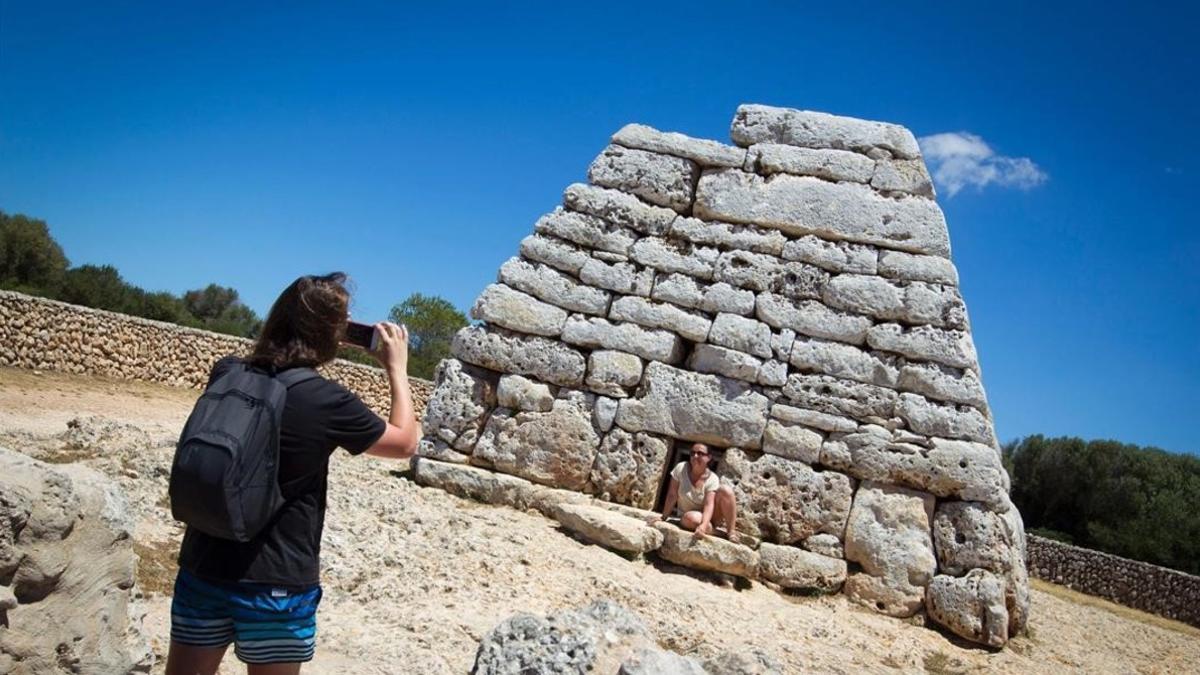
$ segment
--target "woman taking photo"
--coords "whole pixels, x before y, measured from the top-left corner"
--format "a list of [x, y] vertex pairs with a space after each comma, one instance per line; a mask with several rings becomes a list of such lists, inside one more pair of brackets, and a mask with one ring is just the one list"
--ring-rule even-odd
[[[172, 606], [171, 642], [166, 671], [170, 675], [215, 673], [231, 641], [251, 675], [298, 674], [301, 664], [313, 658], [316, 629], [315, 615], [322, 593], [319, 581], [319, 553], [326, 505], [329, 459], [336, 448], [390, 458], [411, 458], [421, 437], [406, 372], [408, 355], [407, 330], [392, 323], [377, 324], [378, 346], [373, 353], [386, 370], [391, 392], [391, 412], [386, 421], [370, 410], [357, 396], [339, 384], [312, 373], [294, 380], [287, 392], [279, 427], [278, 483], [284, 504], [267, 525], [247, 542], [211, 536], [189, 525], [182, 543]], [[248, 358], [224, 357], [213, 367], [208, 386], [235, 369], [255, 369], [273, 376], [298, 368], [314, 368], [333, 360], [347, 329], [349, 298], [341, 272], [322, 276], [302, 276], [286, 288], [273, 305], [251, 354]]]

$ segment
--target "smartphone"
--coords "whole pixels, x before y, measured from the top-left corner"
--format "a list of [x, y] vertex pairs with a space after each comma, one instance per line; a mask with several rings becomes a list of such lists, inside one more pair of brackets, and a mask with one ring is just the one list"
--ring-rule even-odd
[[377, 345], [377, 336], [374, 326], [350, 321], [347, 325], [345, 338], [345, 342], [358, 346], [369, 351], [374, 351]]

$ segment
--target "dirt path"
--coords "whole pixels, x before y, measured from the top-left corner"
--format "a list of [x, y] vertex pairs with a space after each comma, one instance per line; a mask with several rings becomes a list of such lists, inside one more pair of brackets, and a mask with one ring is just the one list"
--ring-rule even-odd
[[[462, 673], [469, 670], [479, 638], [500, 621], [518, 611], [545, 613], [607, 596], [639, 614], [664, 647], [705, 658], [727, 651], [761, 650], [791, 672], [1139, 672], [1152, 673], [1195, 672], [1200, 661], [1200, 630], [1040, 584], [1034, 586], [1030, 630], [999, 653], [974, 647], [936, 630], [876, 615], [837, 596], [783, 596], [757, 583], [734, 589], [670, 566], [632, 561], [573, 539], [540, 515], [480, 505], [413, 484], [401, 475], [405, 464], [339, 454], [334, 464], [323, 554], [325, 597], [320, 609], [318, 657], [305, 673]], [[172, 443], [197, 393], [158, 386], [0, 368], [0, 444], [54, 461], [82, 461], [112, 475], [128, 493], [139, 523], [135, 534], [148, 633], [157, 654], [165, 655], [173, 561], [180, 532], [166, 510], [165, 493]], [[245, 672], [230, 654], [222, 672]]]

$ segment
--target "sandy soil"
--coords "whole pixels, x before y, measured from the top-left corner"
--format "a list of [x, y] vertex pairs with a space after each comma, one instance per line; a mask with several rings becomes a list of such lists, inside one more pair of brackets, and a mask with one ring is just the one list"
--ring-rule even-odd
[[[319, 614], [318, 656], [305, 673], [461, 673], [469, 671], [479, 639], [498, 622], [518, 611], [545, 613], [607, 597], [640, 615], [662, 646], [704, 659], [729, 651], [761, 650], [790, 672], [1136, 672], [1153, 673], [1196, 672], [1200, 665], [1200, 630], [1038, 583], [1034, 589], [1029, 631], [1000, 652], [978, 648], [937, 630], [876, 615], [837, 596], [785, 596], [755, 582], [728, 587], [716, 579], [659, 563], [630, 560], [570, 537], [541, 515], [481, 505], [411, 483], [404, 463], [341, 454], [334, 463], [323, 553], [324, 598]], [[0, 444], [51, 461], [82, 461], [114, 477], [129, 494], [138, 524], [135, 535], [146, 633], [160, 658], [166, 654], [171, 581], [181, 529], [170, 519], [165, 496], [172, 444], [198, 392], [94, 378], [0, 368]], [[245, 672], [230, 653], [221, 672]]]

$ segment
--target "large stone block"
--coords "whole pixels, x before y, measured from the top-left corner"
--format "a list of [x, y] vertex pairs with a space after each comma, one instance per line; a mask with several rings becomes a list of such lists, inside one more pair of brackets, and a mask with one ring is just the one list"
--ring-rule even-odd
[[771, 347], [771, 330], [767, 324], [753, 319], [732, 314], [722, 313], [715, 317], [707, 340], [714, 344], [757, 356], [763, 358], [769, 358], [773, 355]]
[[637, 233], [629, 229], [594, 216], [558, 208], [540, 218], [535, 224], [535, 231], [540, 234], [554, 236], [587, 248], [627, 255], [631, 246], [638, 237]]
[[795, 407], [776, 402], [772, 406], [769, 414], [771, 418], [794, 424], [799, 424], [829, 432], [838, 432], [845, 433], [857, 431], [859, 424], [855, 420], [808, 409]]
[[921, 326], [906, 328], [898, 324], [881, 324], [868, 329], [867, 342], [874, 348], [898, 353], [913, 359], [936, 362], [959, 368], [970, 369], [977, 369], [977, 356], [970, 333], [962, 330], [945, 330], [929, 326]]
[[832, 272], [844, 273], [875, 274], [877, 270], [878, 250], [871, 246], [845, 241], [834, 241], [823, 239], [814, 235], [806, 235], [797, 239], [788, 241], [782, 252], [784, 260], [806, 262]]
[[738, 528], [751, 536], [781, 544], [797, 543], [818, 532], [840, 535], [845, 527], [854, 489], [854, 479], [834, 471], [819, 471], [803, 463], [768, 454], [755, 458], [738, 448], [729, 448], [717, 470], [734, 488], [738, 509]]
[[499, 280], [508, 286], [529, 294], [544, 302], [572, 311], [602, 316], [607, 315], [610, 299], [610, 294], [602, 290], [581, 284], [573, 278], [562, 273], [549, 266], [514, 257], [505, 262], [500, 269]]
[[448, 444], [453, 444], [455, 451], [469, 453], [477, 440], [488, 412], [497, 405], [497, 375], [465, 364], [456, 359], [443, 359], [435, 372], [435, 387], [427, 402], [422, 418], [423, 430], [429, 434], [444, 430], [451, 436], [442, 440]]
[[847, 574], [846, 561], [822, 555], [790, 546], [782, 546], [764, 542], [758, 549], [760, 557], [759, 576], [784, 588], [795, 589], [813, 589], [825, 592], [836, 592], [841, 589]]
[[871, 353], [852, 345], [806, 337], [796, 338], [790, 354], [790, 363], [801, 372], [821, 374], [887, 387], [896, 387], [899, 371], [894, 364], [895, 358]]
[[766, 175], [781, 173], [816, 177], [834, 181], [870, 182], [875, 171], [875, 161], [860, 153], [843, 150], [808, 148], [772, 143], [761, 143], [750, 146], [744, 169]]
[[861, 564], [864, 573], [850, 576], [844, 590], [854, 600], [889, 615], [904, 617], [913, 615], [921, 608], [926, 587], [934, 577], [936, 566], [930, 531], [935, 499], [930, 495], [903, 488], [864, 481], [857, 491], [845, 530], [845, 559]]
[[1015, 544], [1001, 516], [979, 502], [953, 501], [942, 501], [937, 505], [932, 528], [939, 573], [955, 576], [963, 575], [973, 568], [979, 568], [1000, 574], [1007, 574], [1011, 569], [1013, 561], [1012, 550]]
[[888, 482], [920, 489], [938, 496], [983, 502], [995, 509], [1007, 503], [1007, 479], [998, 454], [993, 448], [973, 442], [932, 439], [932, 448], [894, 441], [891, 432], [875, 425], [864, 425], [860, 431], [842, 436], [831, 435], [822, 448], [821, 463], [861, 479]]
[[559, 342], [541, 337], [520, 335], [482, 326], [469, 326], [457, 331], [451, 346], [452, 354], [463, 361], [496, 371], [532, 376], [542, 381], [564, 386], [578, 386], [582, 384], [586, 366], [583, 354]]
[[587, 540], [617, 551], [640, 554], [656, 549], [662, 544], [663, 536], [660, 531], [644, 522], [600, 507], [580, 504], [559, 504], [553, 511], [554, 518], [567, 529]]
[[926, 591], [926, 604], [929, 617], [963, 638], [994, 647], [1004, 646], [1008, 640], [1009, 617], [1005, 604], [1005, 582], [999, 577], [979, 568], [960, 578], [939, 575], [932, 580]]
[[828, 148], [850, 150], [865, 154], [880, 150], [900, 159], [916, 159], [920, 157], [920, 151], [914, 136], [908, 129], [894, 124], [832, 115], [825, 113], [753, 104], [740, 105], [731, 126], [731, 138], [739, 145], [746, 147], [759, 143], [775, 143], [811, 148]]
[[832, 310], [820, 302], [811, 300], [797, 301], [783, 296], [770, 293], [763, 293], [757, 296], [755, 315], [761, 320], [776, 328], [786, 328], [808, 336], [836, 340], [853, 344], [864, 344], [872, 324], [870, 319], [863, 316]]
[[498, 408], [490, 417], [472, 455], [471, 461], [545, 485], [579, 491], [585, 489], [600, 443], [600, 437], [591, 422], [594, 395], [576, 391], [561, 391], [549, 412], [514, 412]]
[[530, 380], [519, 375], [505, 375], [500, 377], [496, 398], [499, 406], [521, 411], [544, 412], [550, 411], [553, 407], [554, 397], [553, 393], [548, 385]]
[[644, 234], [659, 235], [666, 233], [677, 214], [674, 210], [648, 204], [628, 193], [579, 183], [568, 186], [564, 193], [564, 204], [571, 210], [602, 218], [614, 224], [630, 228]]
[[919, 255], [897, 251], [885, 250], [879, 252], [878, 273], [885, 277], [904, 280], [919, 281], [956, 286], [958, 285], [958, 275], [955, 266], [948, 258], [937, 256]]
[[855, 183], [832, 183], [816, 178], [779, 174], [768, 180], [760, 176], [733, 169], [705, 170], [696, 189], [695, 215], [703, 219], [756, 224], [776, 228], [791, 236], [816, 235], [833, 239], [842, 239], [906, 251], [950, 257], [950, 246], [944, 216], [935, 201], [916, 197], [896, 199], [883, 196], [867, 186]]
[[542, 263], [556, 269], [574, 275], [578, 275], [582, 267], [592, 258], [587, 251], [581, 249], [576, 246], [555, 237], [534, 234], [529, 236], [522, 240], [519, 250], [522, 256], [529, 260]]
[[770, 292], [798, 299], [815, 299], [820, 297], [822, 288], [830, 275], [820, 268], [800, 262], [786, 262], [774, 256], [736, 250], [722, 253], [715, 263], [714, 279], [737, 287], [759, 292]]
[[873, 188], [887, 192], [902, 192], [932, 198], [934, 197], [934, 186], [925, 164], [921, 159], [901, 160], [880, 159], [876, 164], [875, 170], [870, 183]]
[[766, 453], [789, 459], [801, 461], [811, 465], [819, 462], [821, 449], [825, 438], [819, 431], [800, 424], [787, 423], [776, 419], [769, 419], [765, 429], [762, 449]]
[[711, 222], [681, 216], [674, 221], [670, 229], [670, 236], [698, 244], [730, 249], [745, 250], [777, 256], [783, 252], [786, 240], [785, 236], [778, 230], [761, 228], [752, 225]]
[[648, 126], [639, 124], [628, 124], [613, 135], [612, 142], [626, 147], [667, 154], [691, 160], [704, 166], [739, 167], [745, 162], [746, 150], [710, 140], [692, 138], [676, 132], [663, 132]]
[[874, 418], [887, 420], [893, 416], [898, 395], [895, 391], [874, 385], [827, 376], [792, 373], [783, 389], [783, 395], [801, 407], [821, 411], [832, 415], [847, 416], [859, 419]]
[[755, 305], [755, 295], [752, 291], [736, 288], [726, 283], [705, 284], [685, 274], [674, 273], [657, 275], [651, 295], [654, 299], [715, 314], [723, 312], [744, 315], [753, 314]]
[[470, 313], [473, 318], [526, 334], [549, 336], [559, 336], [568, 315], [562, 308], [543, 302], [528, 294], [520, 292], [502, 284], [490, 284], [477, 299]]
[[682, 359], [683, 351], [682, 341], [677, 335], [663, 330], [647, 329], [632, 323], [613, 323], [601, 318], [588, 318], [581, 315], [572, 315], [568, 319], [562, 332], [562, 338], [566, 343], [594, 349], [600, 348], [621, 351], [635, 354], [649, 360], [667, 363], [677, 363]]
[[700, 308], [705, 311], [713, 313], [728, 313], [748, 316], [753, 314], [755, 307], [755, 296], [753, 292], [747, 290], [735, 288], [729, 284], [719, 281], [704, 288]]
[[631, 433], [619, 428], [613, 428], [603, 439], [590, 475], [591, 490], [602, 499], [645, 509], [653, 509], [657, 502], [659, 490], [666, 471], [670, 445], [667, 440], [647, 433]]
[[718, 376], [687, 372], [661, 363], [652, 362], [647, 366], [642, 384], [634, 398], [621, 400], [616, 419], [617, 425], [629, 431], [645, 431], [721, 446], [759, 447], [766, 420], [768, 398], [753, 390], [749, 384]]
[[634, 323], [646, 327], [670, 330], [693, 342], [702, 342], [707, 339], [713, 321], [702, 314], [685, 310], [672, 304], [655, 302], [640, 297], [626, 296], [614, 301], [610, 310], [609, 319]]
[[753, 579], [757, 574], [759, 563], [759, 554], [754, 550], [719, 537], [710, 536], [698, 537], [693, 533], [666, 522], [659, 522], [654, 525], [665, 537], [657, 553], [668, 561], [690, 568], [723, 573]]
[[593, 259], [586, 262], [579, 272], [580, 278], [585, 284], [627, 295], [649, 296], [652, 287], [655, 272], [651, 269], [641, 269], [631, 263], [618, 261], [610, 263], [597, 259]]
[[934, 363], [908, 363], [899, 370], [898, 385], [900, 389], [918, 393], [930, 399], [968, 405], [983, 411], [987, 410], [986, 396], [978, 375], [972, 370], [963, 370]]
[[586, 385], [595, 392], [623, 399], [628, 395], [626, 390], [637, 385], [641, 378], [643, 367], [642, 360], [635, 355], [613, 350], [596, 350], [589, 355]]
[[710, 344], [697, 344], [693, 350], [687, 362], [688, 368], [697, 372], [715, 374], [750, 382], [756, 382], [762, 365], [761, 360], [746, 353]]
[[682, 273], [704, 280], [711, 280], [714, 266], [719, 254], [715, 248], [694, 245], [686, 241], [656, 237], [646, 237], [635, 243], [630, 254], [633, 260], [642, 265], [667, 273]]
[[614, 145], [610, 145], [593, 161], [588, 170], [588, 179], [592, 183], [599, 186], [621, 190], [637, 196], [653, 204], [684, 212], [691, 208], [699, 167], [695, 162], [687, 159]]
[[998, 445], [994, 436], [991, 422], [984, 414], [972, 407], [932, 402], [916, 394], [902, 393], [895, 412], [906, 422], [909, 429], [919, 434], [954, 439], [963, 439], [994, 446]]

